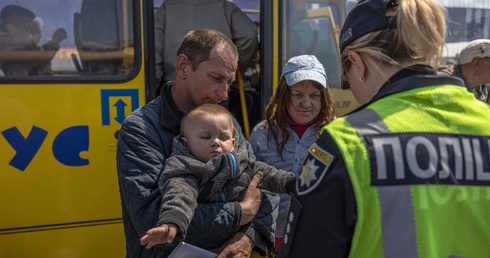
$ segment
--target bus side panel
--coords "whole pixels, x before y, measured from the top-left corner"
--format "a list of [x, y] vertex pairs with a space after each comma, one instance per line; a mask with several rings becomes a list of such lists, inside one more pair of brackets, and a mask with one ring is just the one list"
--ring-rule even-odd
[[121, 224], [108, 225], [63, 229], [56, 229], [30, 232], [11, 234], [0, 234], [0, 257], [8, 258], [23, 257], [27, 257], [31, 258], [38, 257], [82, 258], [93, 257], [125, 257], [124, 245], [120, 245], [125, 242]]
[[[59, 0], [50, 1], [50, 7], [43, 1], [32, 0], [24, 1], [7, 0], [0, 3], [0, 9], [11, 3], [31, 10], [41, 17], [45, 25], [41, 26], [44, 43], [58, 27], [65, 29], [68, 36], [61, 43], [55, 57], [50, 62], [49, 73], [21, 75], [4, 71], [0, 75], [0, 144], [0, 257], [40, 257], [44, 258], [85, 257], [125, 257], [125, 245], [116, 161], [117, 134], [124, 119], [133, 111], [146, 102], [146, 86], [147, 80], [145, 52], [144, 21], [148, 15], [142, 7], [146, 1], [80, 0], [69, 1]], [[0, 61], [4, 70], [7, 61], [24, 68], [36, 65], [45, 51], [27, 51], [1, 48]], [[95, 22], [95, 28], [85, 31], [83, 21], [95, 21], [99, 10], [106, 15], [107, 23]], [[74, 37], [82, 35], [83, 30], [86, 34], [77, 41]], [[95, 40], [112, 41], [105, 45]], [[28, 54], [19, 57], [18, 53]]]
[[336, 112], [336, 116], [340, 117], [343, 116], [352, 111], [360, 106], [356, 99], [354, 97], [351, 90], [344, 90], [337, 88], [330, 88], [330, 91], [332, 95], [332, 99], [335, 104]]
[[[61, 255], [48, 255], [54, 253], [87, 248], [95, 242], [108, 244], [103, 248], [114, 255], [124, 252], [124, 244], [115, 157], [117, 141], [116, 134], [123, 119], [144, 102], [144, 78], [142, 72], [136, 79], [125, 84], [43, 85], [1, 85], [0, 108], [4, 111], [0, 123], [0, 202], [2, 209], [0, 216], [0, 257], [13, 257], [19, 249], [32, 253], [23, 257], [77, 257]], [[91, 248], [86, 252], [95, 252], [100, 248]], [[79, 257], [96, 257], [91, 255]]]

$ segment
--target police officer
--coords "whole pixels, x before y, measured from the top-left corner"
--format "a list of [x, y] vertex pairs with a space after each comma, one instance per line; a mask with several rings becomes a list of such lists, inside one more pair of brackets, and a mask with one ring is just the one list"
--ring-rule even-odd
[[340, 48], [345, 87], [350, 87], [361, 107], [347, 116], [338, 119], [325, 126], [319, 139], [309, 150], [296, 186], [297, 194], [292, 198], [284, 242], [278, 257], [490, 257], [490, 186], [490, 109], [466, 90], [463, 81], [455, 77], [438, 77], [433, 61], [437, 60], [445, 43], [446, 24], [444, 7], [438, 0], [361, 0], [348, 15], [341, 32]]

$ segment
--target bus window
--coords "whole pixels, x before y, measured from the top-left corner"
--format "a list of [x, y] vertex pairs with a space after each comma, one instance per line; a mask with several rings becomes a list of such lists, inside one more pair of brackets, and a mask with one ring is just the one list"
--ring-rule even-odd
[[447, 10], [448, 15], [447, 32], [447, 46], [444, 53], [444, 58], [443, 62], [454, 62], [457, 58], [461, 49], [474, 39], [486, 39], [490, 38], [490, 1], [486, 0], [463, 1], [461, 0], [444, 0], [443, 3]]
[[[0, 67], [5, 77], [20, 77], [29, 81], [29, 76], [41, 76], [52, 77], [90, 75], [128, 75], [134, 66], [133, 39], [132, 6], [129, 0], [74, 0], [70, 1], [62, 0], [5, 0], [0, 3], [1, 16], [0, 33]], [[25, 29], [12, 23], [15, 21], [20, 22], [19, 18], [25, 25]]]
[[260, 7], [260, 0], [233, 0], [234, 3], [243, 10], [242, 11], [248, 15], [251, 20], [257, 23], [260, 23], [260, 11], [259, 13]]
[[284, 25], [283, 37], [288, 44], [284, 46], [284, 50], [282, 63], [285, 64], [289, 58], [297, 55], [308, 54], [315, 55], [325, 67], [329, 85], [336, 88], [340, 87], [340, 65], [338, 45], [338, 33], [337, 28], [338, 23], [335, 22], [335, 16], [340, 17], [338, 12], [339, 8], [335, 5], [330, 3], [317, 3], [307, 2], [303, 0], [292, 0], [287, 2], [287, 6], [285, 6], [285, 10], [289, 10], [290, 15], [283, 16], [286, 20], [282, 21]]
[[132, 21], [132, 12], [131, 5], [123, 1], [82, 0], [80, 13], [74, 13], [74, 32], [75, 44], [79, 53], [79, 61], [81, 61], [81, 68], [83, 73], [94, 75], [106, 74], [111, 75], [123, 74], [128, 73], [133, 62], [129, 56], [129, 60], [124, 58], [126, 53], [130, 55], [133, 44], [132, 33], [133, 29], [131, 24], [127, 21]]

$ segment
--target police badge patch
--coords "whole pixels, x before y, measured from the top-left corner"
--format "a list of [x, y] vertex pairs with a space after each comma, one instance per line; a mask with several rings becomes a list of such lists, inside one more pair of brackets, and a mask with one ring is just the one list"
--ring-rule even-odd
[[298, 195], [304, 195], [310, 192], [316, 188], [323, 178], [330, 165], [334, 159], [334, 156], [321, 148], [315, 143], [310, 147], [310, 148], [302, 169], [302, 171], [298, 179], [296, 184], [296, 188]]

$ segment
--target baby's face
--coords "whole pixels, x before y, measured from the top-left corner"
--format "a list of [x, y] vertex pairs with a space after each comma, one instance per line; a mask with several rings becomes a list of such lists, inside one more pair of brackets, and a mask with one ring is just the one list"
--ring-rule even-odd
[[199, 117], [189, 122], [186, 135], [187, 145], [194, 156], [202, 162], [206, 162], [219, 155], [222, 153], [227, 153], [233, 151], [235, 142], [233, 135], [233, 127], [228, 117], [224, 115], [212, 117], [211, 116], [203, 117]]

